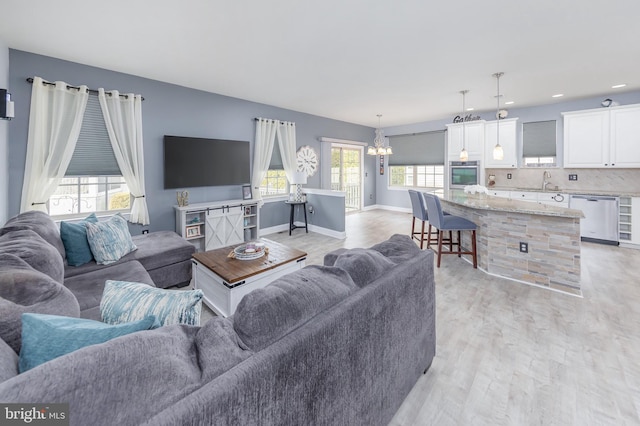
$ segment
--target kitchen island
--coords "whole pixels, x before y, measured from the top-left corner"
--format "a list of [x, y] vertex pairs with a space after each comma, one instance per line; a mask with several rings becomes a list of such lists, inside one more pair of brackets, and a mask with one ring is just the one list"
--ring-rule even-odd
[[[466, 194], [462, 191], [452, 190], [442, 200], [443, 209], [452, 214], [463, 217], [474, 222], [478, 226], [477, 237], [478, 267], [490, 274], [545, 287], [580, 296], [580, 251], [581, 247], [580, 234], [580, 220], [584, 215], [578, 210], [526, 201], [509, 199], [481, 194]], [[470, 236], [466, 235], [463, 239], [462, 245], [470, 248]]]

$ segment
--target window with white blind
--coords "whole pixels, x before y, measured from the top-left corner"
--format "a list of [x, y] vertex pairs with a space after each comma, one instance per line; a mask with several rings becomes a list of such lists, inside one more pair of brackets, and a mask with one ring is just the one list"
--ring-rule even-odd
[[556, 120], [543, 121], [523, 123], [523, 162], [525, 166], [532, 167], [547, 167], [556, 165]]
[[278, 141], [275, 140], [272, 155], [269, 167], [265, 176], [262, 180], [260, 186], [260, 193], [262, 197], [286, 194], [288, 193], [288, 183], [281, 157]]
[[414, 188], [440, 194], [443, 193], [444, 183], [445, 141], [445, 131], [435, 131], [416, 134], [393, 136], [388, 137], [394, 153], [389, 158], [389, 187], [394, 188]]
[[78, 141], [72, 158], [64, 177], [55, 192], [48, 201], [48, 207], [51, 216], [66, 217], [84, 216], [90, 212], [102, 213], [125, 212], [130, 210], [130, 193], [119, 168], [113, 152], [97, 95], [90, 94], [88, 100]]

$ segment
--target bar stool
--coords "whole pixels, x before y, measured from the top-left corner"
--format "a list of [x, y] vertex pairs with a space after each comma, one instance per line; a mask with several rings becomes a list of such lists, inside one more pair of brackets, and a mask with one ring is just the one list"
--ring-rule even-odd
[[[450, 250], [443, 254], [457, 254], [459, 258], [464, 254], [473, 256], [473, 267], [477, 269], [477, 260], [476, 233], [477, 225], [471, 221], [461, 217], [453, 215], [444, 216], [439, 198], [433, 194], [424, 194], [428, 212], [430, 216], [429, 224], [438, 230], [437, 267], [440, 267], [442, 251], [442, 247], [444, 231], [457, 231], [457, 242], [453, 242], [450, 236], [451, 241], [449, 242]], [[472, 231], [472, 251], [462, 251], [461, 240], [461, 231]], [[453, 251], [453, 245], [457, 245], [457, 251]], [[428, 241], [427, 248], [430, 248], [430, 241]]]
[[[425, 221], [428, 221], [428, 211], [425, 204], [423, 193], [413, 190], [408, 190], [412, 206], [412, 210], [413, 214], [411, 235], [413, 239], [420, 241], [420, 248], [423, 249], [423, 243], [425, 240]], [[429, 225], [427, 236], [428, 247], [431, 241], [437, 241], [437, 230], [434, 234], [431, 230], [431, 224]], [[422, 226], [421, 231], [415, 231], [415, 223], [416, 219], [421, 220]], [[448, 237], [450, 238], [442, 240], [447, 242], [451, 240], [451, 232]], [[450, 213], [444, 212], [445, 217]], [[419, 238], [415, 236], [419, 234]]]
[[[408, 190], [412, 206], [412, 210], [413, 214], [411, 234], [412, 238], [418, 240], [420, 243], [420, 248], [423, 249], [423, 243], [425, 240], [425, 222], [428, 221], [428, 215], [422, 194], [415, 190]], [[415, 225], [416, 219], [421, 220], [421, 231], [415, 231]], [[431, 239], [431, 231], [427, 234], [428, 246]], [[434, 235], [434, 242], [436, 239]]]

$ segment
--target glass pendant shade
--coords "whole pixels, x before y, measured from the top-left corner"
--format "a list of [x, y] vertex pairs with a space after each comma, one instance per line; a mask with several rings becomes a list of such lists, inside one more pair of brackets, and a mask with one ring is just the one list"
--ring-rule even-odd
[[496, 160], [503, 160], [504, 158], [504, 151], [501, 145], [497, 143], [493, 150], [493, 159]]
[[466, 149], [464, 148], [463, 148], [460, 153], [460, 161], [468, 161], [468, 153]]

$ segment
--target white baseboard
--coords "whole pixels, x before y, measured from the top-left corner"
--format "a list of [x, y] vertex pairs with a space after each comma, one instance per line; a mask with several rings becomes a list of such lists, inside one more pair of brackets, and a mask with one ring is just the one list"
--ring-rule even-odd
[[[320, 227], [315, 225], [309, 224], [308, 229], [313, 232], [324, 235], [339, 239], [346, 239], [346, 231], [337, 231], [326, 228]], [[296, 226], [304, 226], [304, 224], [296, 222]]]
[[412, 213], [412, 209], [393, 206], [374, 204], [376, 205], [367, 206], [362, 209], [364, 211], [379, 209], [391, 211], [401, 212], [408, 213]]
[[[339, 239], [346, 239], [346, 232], [342, 232], [329, 229], [310, 224], [308, 224], [308, 229], [309, 231]], [[286, 232], [290, 229], [288, 224], [283, 224], [272, 227], [261, 229], [260, 228], [259, 233], [260, 237], [275, 233]], [[297, 226], [304, 227], [304, 223], [297, 221], [293, 223]], [[300, 228], [297, 229], [292, 232], [296, 231], [300, 232]]]
[[289, 230], [288, 229], [288, 224], [281, 224], [283, 225], [272, 226], [274, 227], [264, 228], [259, 230], [259, 236], [261, 237], [267, 235], [281, 232]]

